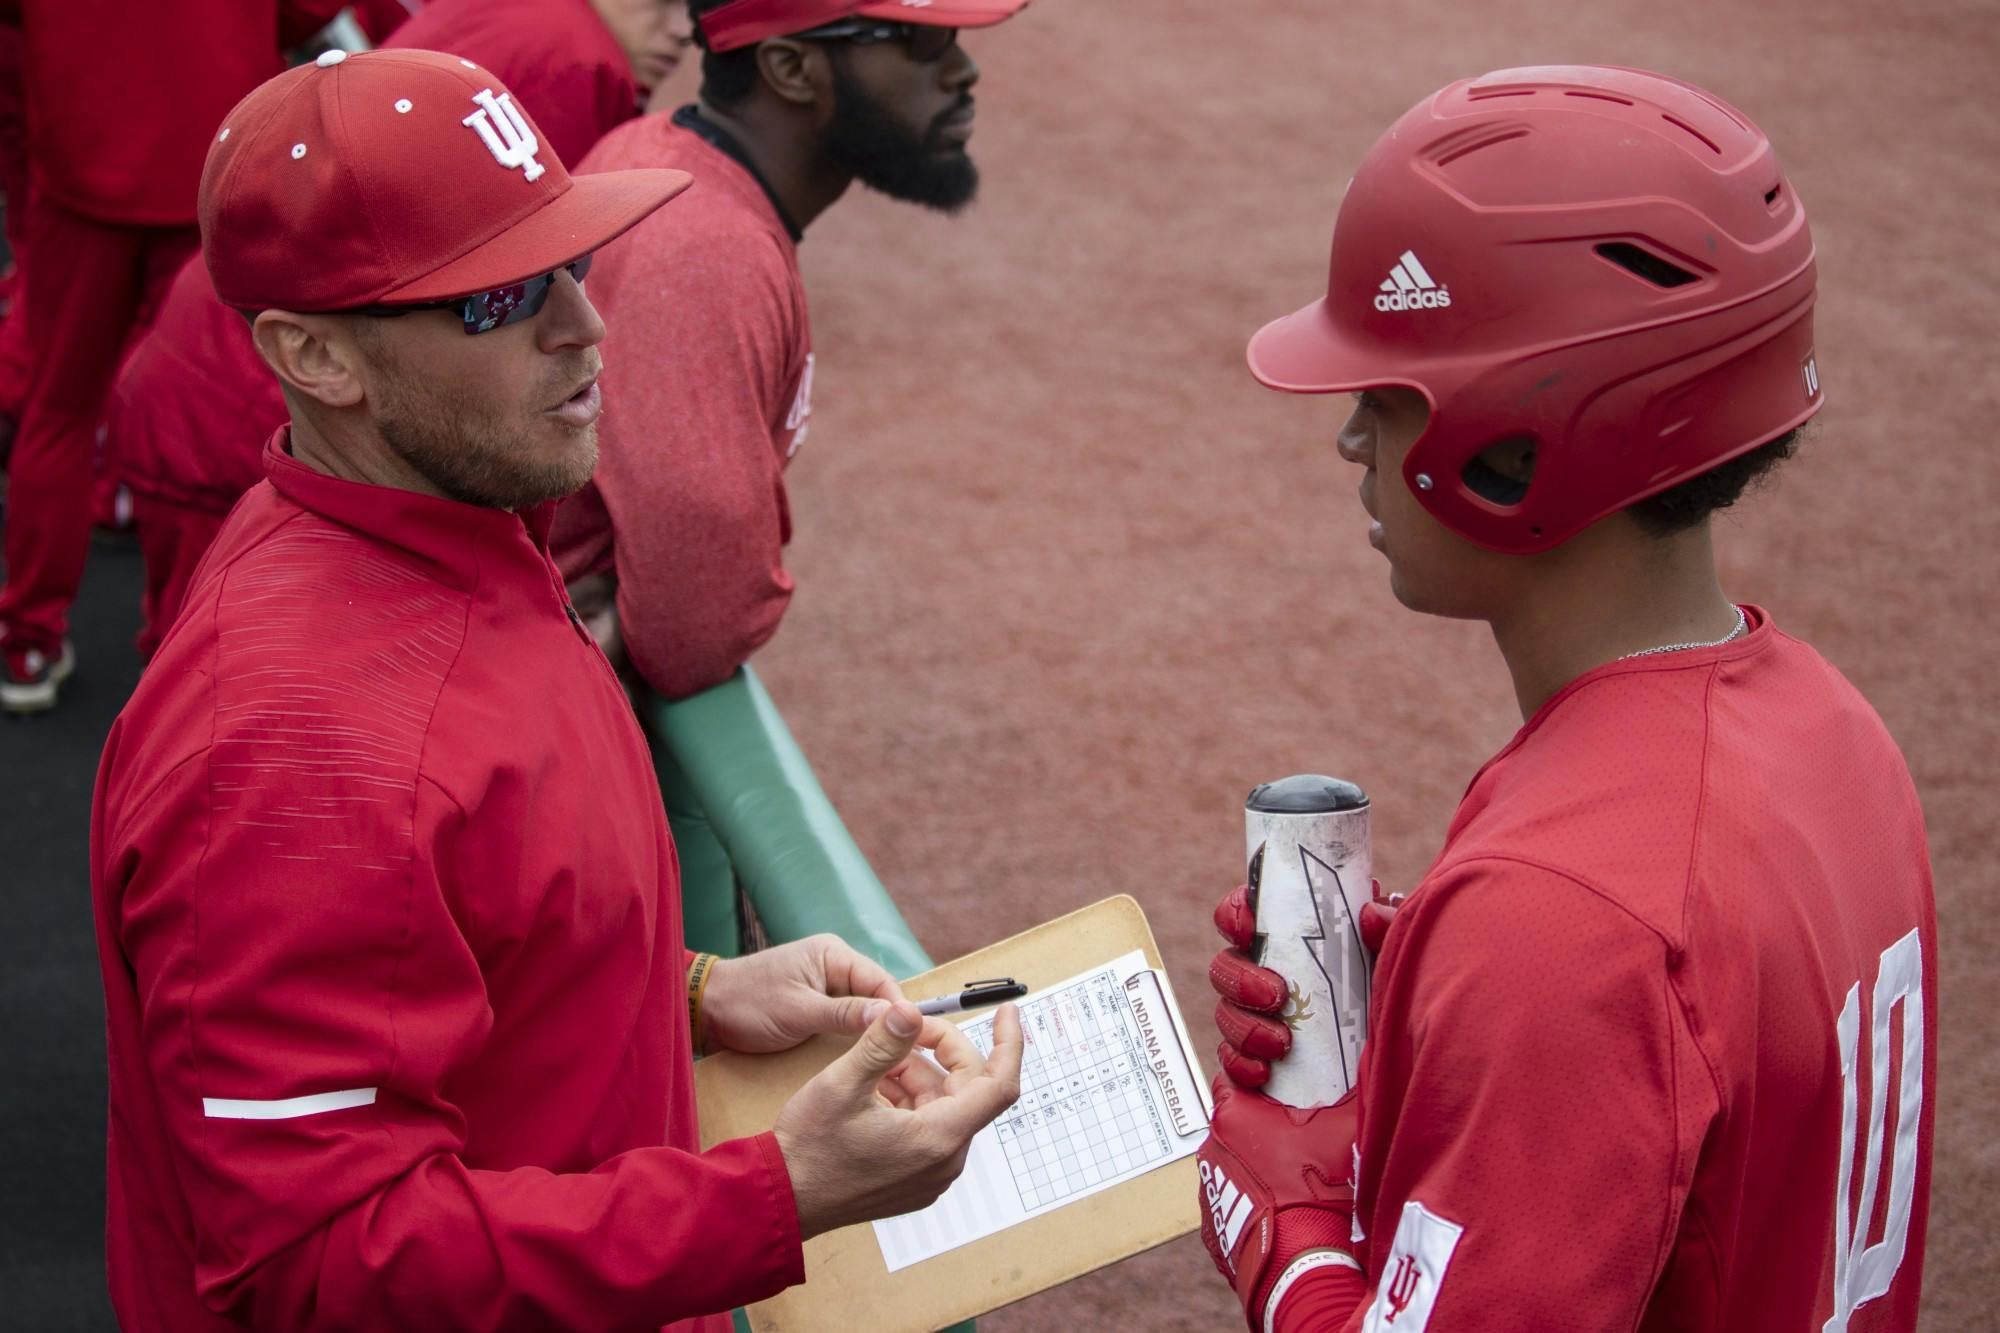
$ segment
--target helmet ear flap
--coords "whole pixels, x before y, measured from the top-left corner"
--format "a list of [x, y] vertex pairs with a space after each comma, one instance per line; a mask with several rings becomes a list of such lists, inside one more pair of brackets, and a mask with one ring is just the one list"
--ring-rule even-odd
[[1469, 457], [1461, 469], [1460, 479], [1470, 492], [1493, 505], [1508, 509], [1516, 509], [1523, 503], [1534, 480], [1538, 440], [1532, 434], [1514, 434], [1497, 439]]

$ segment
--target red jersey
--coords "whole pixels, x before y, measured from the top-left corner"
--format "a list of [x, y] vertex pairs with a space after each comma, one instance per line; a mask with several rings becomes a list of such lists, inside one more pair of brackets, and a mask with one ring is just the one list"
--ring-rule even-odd
[[357, 24], [372, 45], [381, 46], [406, 21], [424, 8], [424, 0], [358, 0], [352, 6]]
[[1923, 821], [1904, 759], [1869, 705], [1826, 661], [1748, 607], [1752, 632], [1727, 646], [1619, 661], [1586, 674], [1551, 699], [1469, 786], [1439, 857], [1396, 917], [1377, 965], [1362, 1074], [1356, 1224], [1373, 1293], [1348, 1326], [1383, 1333], [1435, 1330], [1913, 1330], [1928, 1211], [1937, 1042], [1936, 921]]
[[804, 1279], [797, 1216], [786, 1167], [770, 1134], [698, 1151], [676, 865], [647, 750], [621, 685], [570, 610], [543, 541], [550, 507], [516, 514], [329, 478], [290, 459], [282, 431], [268, 453], [269, 479], [243, 498], [204, 560], [188, 603], [110, 734], [96, 788], [91, 862], [110, 1056], [108, 1261], [113, 1302], [123, 1327], [146, 1330], [631, 1328], [673, 1321], [724, 1333], [727, 1309]]
[[31, 154], [36, 184], [67, 209], [98, 220], [130, 224], [179, 225], [194, 222], [196, 193], [207, 150], [225, 114], [250, 90], [283, 70], [281, 42], [309, 35], [339, 10], [335, 0], [186, 0], [182, 3], [133, 3], [129, 0], [27, 0], [21, 5]]
[[498, 76], [533, 118], [546, 144], [573, 171], [601, 136], [640, 113], [641, 94], [632, 77], [631, 62], [589, 0], [434, 0], [397, 29], [385, 48], [436, 50], [470, 59]]
[[[154, 336], [139, 343], [120, 375], [111, 412], [110, 436], [122, 480], [143, 494], [220, 514], [263, 476], [263, 440], [289, 417], [274, 377], [257, 353], [245, 319], [218, 300], [198, 255], [178, 276], [163, 304]], [[437, 0], [397, 28], [386, 49], [436, 49], [476, 61], [510, 88], [564, 163], [575, 166], [606, 131], [636, 115], [638, 94], [626, 56], [587, 0]]]
[[653, 688], [676, 699], [723, 681], [774, 633], [794, 587], [782, 557], [792, 532], [783, 471], [808, 432], [812, 361], [807, 307], [792, 231], [755, 175], [735, 158], [682, 123], [651, 115], [613, 132], [584, 160], [584, 171], [667, 166], [691, 172], [696, 185], [677, 201], [673, 217], [651, 216], [596, 261], [588, 292], [606, 322], [600, 460], [592, 483], [561, 507], [553, 542], [566, 577], [615, 570], [623, 639], [632, 663]]

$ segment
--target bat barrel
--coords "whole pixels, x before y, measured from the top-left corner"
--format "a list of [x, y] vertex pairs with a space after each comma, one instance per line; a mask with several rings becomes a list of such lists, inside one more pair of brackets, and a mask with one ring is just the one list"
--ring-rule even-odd
[[1365, 1036], [1372, 963], [1362, 944], [1358, 914], [1372, 892], [1368, 797], [1356, 783], [1322, 775], [1303, 773], [1254, 788], [1246, 802], [1246, 846], [1258, 936], [1257, 961], [1286, 978], [1289, 994], [1283, 1017], [1293, 1036], [1290, 1054], [1275, 1063], [1266, 1093], [1286, 1104], [1303, 1107], [1331, 1104], [1353, 1087]]

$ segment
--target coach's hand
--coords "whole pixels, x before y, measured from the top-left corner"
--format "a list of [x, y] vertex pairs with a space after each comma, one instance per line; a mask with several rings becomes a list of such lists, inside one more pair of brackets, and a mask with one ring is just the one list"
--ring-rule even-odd
[[[1223, 1073], [1240, 1088], [1261, 1088], [1270, 1078], [1270, 1061], [1282, 1058], [1290, 1049], [1290, 1030], [1281, 1018], [1288, 999], [1287, 986], [1280, 974], [1252, 963], [1249, 952], [1255, 946], [1255, 916], [1247, 885], [1239, 885], [1220, 902], [1213, 916], [1218, 930], [1230, 946], [1214, 956], [1209, 973], [1211, 984], [1220, 997], [1214, 1017], [1223, 1039], [1217, 1050]], [[1363, 945], [1372, 952], [1379, 952], [1400, 898], [1384, 898], [1377, 883], [1373, 888], [1373, 901], [1361, 908], [1360, 923]]]
[[857, 1034], [867, 1028], [877, 1006], [904, 998], [899, 985], [881, 965], [862, 955], [833, 934], [820, 934], [733, 959], [715, 962], [701, 1003], [701, 1050], [730, 1049], [754, 1054], [787, 1050], [818, 1034]]
[[774, 1131], [789, 1171], [803, 1238], [854, 1223], [899, 1215], [928, 1206], [960, 1175], [972, 1137], [1018, 1098], [1023, 1041], [1017, 1008], [1008, 1003], [995, 1013], [992, 1054], [986, 1056], [953, 1024], [921, 1015], [914, 1004], [901, 1000], [884, 1005], [853, 1047], [799, 1090], [781, 1111]]

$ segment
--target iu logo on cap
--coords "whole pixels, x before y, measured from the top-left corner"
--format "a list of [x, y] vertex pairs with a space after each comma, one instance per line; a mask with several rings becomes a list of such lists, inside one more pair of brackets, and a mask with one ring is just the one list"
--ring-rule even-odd
[[461, 122], [474, 129], [496, 160], [506, 169], [523, 168], [526, 181], [534, 182], [546, 169], [535, 159], [540, 147], [527, 120], [511, 101], [511, 94], [503, 93], [497, 97], [489, 87], [476, 94], [473, 99], [480, 108]]

